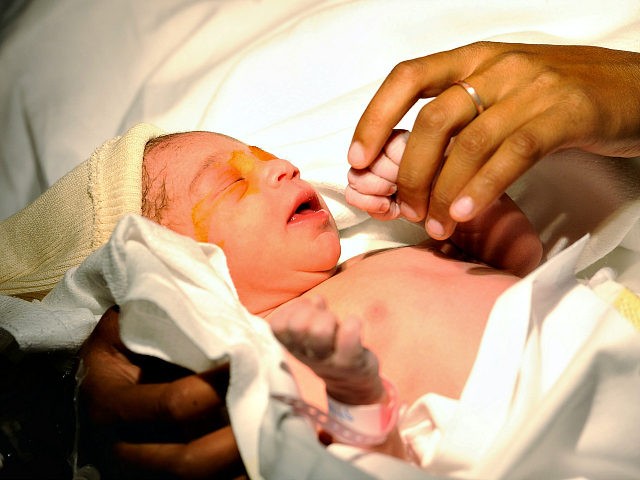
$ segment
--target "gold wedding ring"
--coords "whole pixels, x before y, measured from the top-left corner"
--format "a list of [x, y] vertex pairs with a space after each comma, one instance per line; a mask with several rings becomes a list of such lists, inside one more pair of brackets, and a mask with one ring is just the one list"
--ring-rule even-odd
[[458, 81], [454, 84], [461, 87], [465, 90], [472, 100], [476, 109], [478, 115], [482, 113], [485, 109], [484, 105], [477, 92], [473, 86], [468, 83], [464, 81]]

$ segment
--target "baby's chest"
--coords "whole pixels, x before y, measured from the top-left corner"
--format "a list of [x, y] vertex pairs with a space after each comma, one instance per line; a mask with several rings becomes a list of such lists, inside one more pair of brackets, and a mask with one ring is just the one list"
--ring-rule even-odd
[[389, 321], [397, 317], [406, 319], [427, 314], [437, 314], [443, 310], [447, 311], [450, 305], [461, 293], [461, 281], [466, 274], [462, 264], [438, 256], [432, 252], [419, 249], [400, 249], [378, 253], [366, 258], [311, 290], [307, 294], [319, 294], [325, 297], [331, 309], [340, 317], [352, 314], [358, 315], [373, 323]]
[[484, 271], [481, 276], [472, 270], [481, 267], [444, 258], [435, 253], [421, 249], [401, 249], [373, 255], [348, 268], [307, 293], [322, 295], [333, 312], [343, 319], [348, 315], [355, 315], [361, 319], [363, 327], [362, 342], [379, 356], [383, 373], [397, 383], [402, 399], [411, 402], [422, 394], [431, 391], [454, 397], [458, 395], [469, 371], [490, 310], [496, 298], [512, 281], [503, 275]]

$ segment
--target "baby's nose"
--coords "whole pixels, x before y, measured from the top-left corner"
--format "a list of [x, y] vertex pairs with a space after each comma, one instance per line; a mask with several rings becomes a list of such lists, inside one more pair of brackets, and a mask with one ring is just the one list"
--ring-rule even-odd
[[264, 177], [270, 187], [277, 187], [284, 181], [293, 179], [299, 175], [299, 170], [292, 164], [286, 160], [278, 159], [266, 161], [264, 172]]

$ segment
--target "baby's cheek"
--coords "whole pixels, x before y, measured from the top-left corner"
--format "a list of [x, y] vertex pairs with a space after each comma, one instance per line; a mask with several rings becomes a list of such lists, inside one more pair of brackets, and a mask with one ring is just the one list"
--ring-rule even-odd
[[207, 196], [200, 201], [193, 207], [191, 215], [195, 233], [195, 239], [200, 242], [205, 242], [215, 244], [225, 249], [225, 237], [229, 230], [233, 230], [234, 220], [233, 212], [228, 208], [222, 199], [211, 196]]

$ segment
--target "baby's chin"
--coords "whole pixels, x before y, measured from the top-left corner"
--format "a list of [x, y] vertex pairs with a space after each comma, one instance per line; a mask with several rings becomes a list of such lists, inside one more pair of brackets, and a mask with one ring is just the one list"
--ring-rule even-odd
[[341, 246], [338, 232], [336, 231], [327, 231], [319, 235], [316, 242], [318, 255], [314, 255], [316, 263], [315, 267], [315, 271], [322, 272], [331, 272], [331, 274], [335, 273], [341, 254]]

